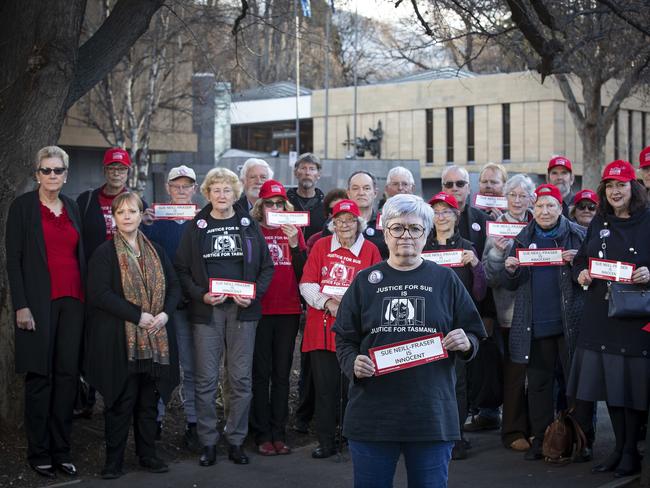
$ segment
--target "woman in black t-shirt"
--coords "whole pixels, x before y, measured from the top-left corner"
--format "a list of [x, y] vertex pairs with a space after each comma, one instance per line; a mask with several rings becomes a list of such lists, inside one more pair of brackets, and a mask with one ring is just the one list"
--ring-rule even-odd
[[[214, 400], [217, 388], [220, 364], [224, 354], [229, 387], [228, 412], [225, 431], [229, 446], [229, 459], [238, 464], [248, 464], [249, 459], [241, 447], [247, 434], [252, 382], [252, 364], [257, 322], [261, 317], [261, 299], [271, 280], [273, 273], [273, 263], [259, 225], [235, 204], [241, 193], [241, 183], [233, 172], [224, 168], [213, 168], [206, 176], [200, 189], [209, 202], [196, 216], [184, 232], [176, 257], [175, 265], [185, 294], [190, 298], [190, 314], [194, 332], [195, 358], [195, 397], [197, 417], [197, 433], [203, 449], [199, 465], [208, 466], [216, 463], [216, 446], [218, 438], [216, 406]], [[231, 287], [234, 282], [242, 282], [253, 290], [253, 297], [223, 293], [212, 289], [210, 279], [226, 280]]]

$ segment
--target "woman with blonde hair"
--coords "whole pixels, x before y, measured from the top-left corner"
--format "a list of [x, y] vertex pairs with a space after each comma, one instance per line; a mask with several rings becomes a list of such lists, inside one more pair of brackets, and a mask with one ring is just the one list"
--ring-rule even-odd
[[[175, 262], [184, 293], [189, 299], [190, 318], [194, 328], [195, 360], [195, 396], [198, 438], [203, 447], [199, 463], [203, 467], [216, 463], [217, 425], [217, 414], [215, 401], [221, 361], [225, 353], [230, 394], [225, 431], [229, 446], [229, 459], [238, 464], [248, 464], [249, 460], [242, 447], [248, 431], [249, 412], [252, 395], [252, 366], [257, 322], [262, 316], [262, 298], [273, 277], [273, 262], [258, 223], [250, 218], [248, 213], [235, 204], [242, 191], [240, 179], [231, 171], [224, 168], [213, 168], [206, 176], [200, 188], [208, 203], [195, 217], [182, 236]], [[210, 288], [210, 279], [232, 282], [244, 282], [255, 285], [254, 297], [213, 292]]]

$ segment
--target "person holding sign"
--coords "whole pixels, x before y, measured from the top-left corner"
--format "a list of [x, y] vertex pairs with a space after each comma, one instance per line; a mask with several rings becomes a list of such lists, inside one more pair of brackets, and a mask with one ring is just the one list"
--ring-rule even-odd
[[230, 391], [229, 405], [226, 422], [226, 434], [229, 445], [229, 459], [238, 464], [248, 464], [249, 460], [242, 446], [248, 431], [249, 410], [252, 393], [252, 367], [256, 325], [262, 314], [261, 300], [270, 284], [273, 274], [273, 262], [258, 223], [250, 218], [247, 209], [235, 204], [242, 191], [241, 182], [233, 172], [224, 168], [214, 168], [207, 173], [200, 190], [209, 202], [188, 225], [182, 237], [176, 256], [175, 264], [184, 293], [190, 298], [189, 309], [193, 328], [195, 367], [195, 395], [198, 438], [203, 447], [199, 463], [203, 467], [216, 463], [217, 426], [216, 395], [222, 358], [225, 353]]
[[[191, 203], [196, 189], [196, 174], [192, 168], [182, 165], [174, 168], [169, 171], [166, 187], [167, 192], [170, 197], [170, 203], [163, 206], [170, 209], [181, 208], [183, 214], [190, 212], [180, 217], [172, 217], [155, 215], [159, 205], [155, 204], [145, 210], [145, 214], [149, 214], [154, 220], [152, 225], [142, 226], [141, 230], [152, 241], [161, 245], [170, 259], [174, 259], [183, 233], [189, 223], [196, 213], [196, 205]], [[194, 377], [193, 336], [189, 320], [188, 301], [184, 297], [179, 303], [173, 316], [179, 353], [179, 358], [182, 374], [182, 393], [183, 407], [186, 418], [186, 425], [184, 435], [184, 441], [189, 450], [196, 451], [200, 449], [196, 428], [196, 416], [194, 388]], [[162, 425], [162, 420], [165, 414], [164, 402], [159, 401], [158, 408], [158, 424], [157, 439], [161, 437]]]
[[[515, 363], [527, 365], [528, 389], [528, 406], [533, 439], [531, 447], [526, 451], [525, 459], [532, 460], [542, 459], [542, 447], [545, 429], [554, 419], [553, 387], [556, 364], [561, 363], [564, 377], [568, 377], [570, 361], [578, 325], [583, 305], [583, 292], [571, 279], [571, 268], [574, 257], [584, 238], [585, 229], [562, 216], [562, 197], [557, 187], [545, 183], [535, 190], [534, 219], [517, 236], [500, 276], [500, 286], [516, 292], [511, 329], [509, 336], [510, 360]], [[527, 257], [526, 265], [522, 262], [524, 250]], [[558, 262], [555, 253], [560, 255]]]
[[[508, 177], [508, 173], [506, 169], [502, 164], [489, 162], [482, 167], [479, 176], [479, 187], [478, 194], [475, 198], [475, 205], [480, 202], [480, 196], [489, 197], [504, 197], [504, 186]], [[489, 207], [483, 210], [496, 220], [503, 214], [503, 208], [495, 207]]]
[[642, 182], [646, 190], [650, 193], [650, 146], [647, 146], [640, 152], [639, 157], [639, 162], [640, 164], [639, 169]]
[[302, 353], [309, 353], [315, 392], [315, 419], [319, 445], [312, 453], [313, 458], [327, 458], [336, 453], [335, 444], [335, 434], [339, 409], [340, 371], [336, 357], [334, 335], [331, 328], [335, 320], [341, 299], [357, 274], [362, 270], [380, 261], [381, 257], [376, 246], [364, 238], [363, 232], [366, 225], [355, 202], [347, 199], [338, 202], [334, 208], [329, 228], [332, 234], [317, 241], [308, 257], [300, 285], [300, 291], [308, 305], [305, 329], [303, 334]]
[[17, 197], [10, 206], [5, 229], [6, 265], [15, 324], [15, 369], [17, 374], [24, 374], [24, 426], [27, 439], [27, 459], [31, 468], [42, 477], [54, 478], [57, 470], [73, 477], [77, 472], [70, 453], [70, 436], [79, 369], [84, 322], [84, 294], [85, 264], [80, 213], [76, 203], [61, 192], [68, 176], [69, 158], [67, 153], [57, 146], [47, 146], [40, 149], [35, 157], [34, 174], [38, 188]]
[[497, 316], [497, 321], [504, 346], [503, 377], [504, 390], [501, 434], [503, 445], [517, 451], [526, 451], [530, 446], [528, 439], [529, 424], [526, 405], [525, 386], [526, 367], [522, 364], [515, 363], [510, 359], [509, 340], [516, 293], [501, 286], [499, 277], [504, 268], [504, 263], [518, 234], [533, 218], [531, 207], [535, 187], [531, 179], [526, 174], [516, 174], [506, 181], [504, 189], [508, 203], [508, 210], [493, 223], [488, 223], [488, 235], [482, 260], [489, 285], [493, 294]]
[[610, 456], [592, 469], [596, 472], [615, 471], [615, 476], [627, 476], [640, 470], [640, 462], [636, 444], [639, 432], [647, 417], [646, 412], [650, 402], [650, 337], [648, 324], [650, 317], [622, 318], [608, 316], [610, 284], [622, 278], [615, 270], [634, 269], [624, 280], [631, 280], [630, 288], [642, 286], [647, 288], [650, 281], [650, 213], [647, 194], [642, 185], [636, 181], [634, 167], [628, 162], [619, 160], [608, 164], [605, 168], [597, 191], [601, 204], [587, 232], [587, 236], [574, 261], [573, 273], [579, 284], [587, 288], [585, 308], [578, 335], [576, 351], [567, 392], [586, 402], [606, 400], [617, 444]]
[[140, 465], [151, 473], [162, 473], [168, 471], [167, 465], [156, 456], [155, 439], [158, 395], [167, 402], [179, 381], [178, 358], [172, 317], [180, 298], [181, 291], [173, 266], [160, 245], [152, 243], [138, 228], [142, 220], [143, 206], [141, 199], [134, 193], [127, 192], [116, 196], [112, 203], [112, 210], [117, 229], [114, 238], [97, 247], [89, 263], [88, 286], [88, 324], [86, 331], [85, 371], [89, 380], [103, 396], [105, 406], [106, 462], [101, 474], [104, 479], [115, 479], [121, 476], [130, 423], [133, 417], [135, 443]]
[[468, 361], [475, 356], [480, 341], [486, 334], [478, 312], [469, 294], [458, 277], [452, 270], [423, 259], [421, 254], [433, 224], [433, 210], [420, 197], [412, 195], [395, 195], [384, 204], [384, 233], [390, 254], [388, 260], [363, 270], [357, 276], [340, 304], [335, 325], [337, 355], [342, 369], [351, 382], [343, 432], [348, 439], [354, 467], [355, 487], [391, 486], [399, 456], [404, 454], [409, 486], [426, 487], [447, 487], [448, 466], [454, 441], [460, 440], [459, 421], [454, 389], [455, 361]]
[[259, 197], [250, 212], [252, 218], [259, 222], [274, 264], [273, 278], [262, 300], [262, 317], [258, 324], [255, 340], [252, 380], [252, 391], [253, 395], [250, 421], [260, 455], [290, 454], [290, 449], [286, 444], [285, 430], [288, 418], [289, 381], [295, 342], [302, 310], [298, 285], [306, 259], [306, 246], [301, 229], [295, 225], [287, 224], [273, 226], [267, 221], [268, 212], [292, 212], [294, 207], [288, 200], [284, 186], [276, 180], [267, 180], [260, 189]]
[[[424, 249], [423, 256], [429, 252], [433, 254], [450, 250], [460, 250], [460, 266], [453, 266], [452, 268], [474, 300], [475, 305], [485, 298], [487, 285], [484, 270], [471, 242], [461, 237], [458, 228], [459, 213], [457, 201], [452, 195], [441, 192], [430, 199], [429, 203], [434, 211], [434, 227], [428, 238]], [[464, 424], [468, 414], [467, 389], [467, 376], [464, 362], [458, 361], [456, 365], [456, 395], [460, 422]], [[452, 459], [458, 460], [467, 458], [467, 447], [468, 441], [465, 440], [461, 429], [461, 440], [456, 442], [452, 451]]]
[[598, 207], [599, 201], [597, 194], [593, 190], [587, 189], [583, 189], [574, 195], [573, 204], [569, 208], [569, 218], [579, 224], [586, 228], [588, 227], [596, 213]]

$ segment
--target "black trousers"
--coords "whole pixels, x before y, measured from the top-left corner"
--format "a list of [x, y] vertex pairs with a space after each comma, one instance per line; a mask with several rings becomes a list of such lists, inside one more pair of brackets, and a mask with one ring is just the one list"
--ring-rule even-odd
[[268, 441], [285, 441], [285, 431], [288, 418], [289, 380], [296, 337], [299, 325], [300, 315], [296, 314], [289, 315], [265, 315], [258, 323], [256, 332], [252, 378], [252, 391], [253, 395], [250, 422], [258, 445]]
[[455, 357], [455, 366], [456, 380], [455, 389], [457, 406], [459, 421], [459, 427], [462, 439], [464, 439], [463, 426], [467, 417], [468, 413], [467, 381], [466, 362]]
[[[315, 410], [316, 430], [319, 442], [322, 446], [333, 447], [335, 439], [337, 423], [345, 408], [347, 401], [348, 380], [341, 372], [337, 358], [336, 353], [323, 350], [309, 352], [315, 388]], [[342, 403], [340, 403], [340, 396], [341, 388], [343, 393]], [[343, 379], [343, 385], [340, 384]]]
[[79, 300], [69, 297], [65, 297], [50, 302], [50, 324], [36, 324], [36, 327], [50, 327], [50, 374], [45, 376], [30, 372], [25, 375], [25, 427], [28, 445], [28, 461], [33, 466], [71, 462], [70, 449], [70, 435], [72, 423], [72, 415], [77, 389], [77, 383], [79, 372], [79, 358], [83, 329], [83, 320], [84, 314], [83, 305]]
[[559, 360], [566, 379], [568, 375], [568, 355], [563, 335], [531, 340], [530, 357], [527, 371], [528, 377], [528, 403], [532, 435], [542, 440], [546, 427], [553, 421], [555, 413], [553, 395], [556, 365]]
[[501, 328], [501, 334], [503, 338], [504, 352], [504, 365], [503, 369], [504, 379], [504, 392], [501, 436], [504, 446], [508, 447], [516, 440], [521, 438], [525, 439], [529, 438], [528, 411], [525, 382], [526, 380], [526, 365], [515, 363], [510, 360], [509, 341], [510, 328]]
[[106, 465], [121, 468], [128, 437], [132, 417], [136, 452], [139, 457], [155, 457], [155, 438], [157, 426], [156, 422], [158, 397], [154, 380], [149, 374], [145, 373], [129, 374], [125, 383], [123, 391], [110, 408], [105, 409]]

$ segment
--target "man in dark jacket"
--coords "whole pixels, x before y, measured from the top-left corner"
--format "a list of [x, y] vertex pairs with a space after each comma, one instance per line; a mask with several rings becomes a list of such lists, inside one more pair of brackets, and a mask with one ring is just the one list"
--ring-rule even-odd
[[248, 214], [259, 197], [259, 192], [262, 185], [265, 181], [273, 178], [274, 172], [265, 160], [257, 158], [248, 158], [245, 162], [240, 171], [240, 177], [243, 187], [242, 194], [235, 205]]
[[299, 156], [294, 167], [294, 175], [297, 181], [297, 188], [290, 188], [287, 192], [287, 197], [294, 207], [296, 211], [307, 211], [310, 215], [310, 225], [303, 228], [305, 241], [314, 234], [322, 230], [325, 220], [325, 215], [323, 203], [324, 193], [316, 186], [321, 174], [321, 163], [319, 158], [313, 153], [304, 153]]
[[[103, 170], [105, 178], [105, 184], [94, 190], [85, 191], [78, 196], [77, 203], [81, 213], [84, 243], [85, 259], [89, 261], [95, 249], [104, 242], [111, 239], [116, 231], [111, 211], [111, 205], [114, 198], [121, 193], [128, 191], [127, 184], [129, 173], [132, 163], [128, 152], [121, 148], [111, 148], [105, 152], [103, 160]], [[143, 214], [143, 223], [149, 225], [153, 219], [147, 214]], [[147, 204], [143, 201], [144, 207], [147, 208]]]
[[548, 164], [547, 171], [547, 183], [553, 185], [559, 189], [562, 197], [562, 213], [565, 217], [569, 217], [569, 206], [567, 202], [571, 202], [573, 198], [571, 194], [571, 189], [576, 177], [572, 172], [572, 164], [570, 160], [563, 156], [558, 156], [551, 159]]

